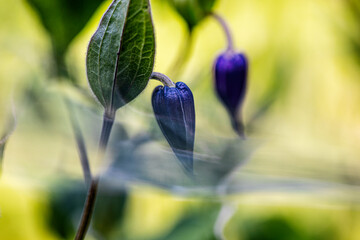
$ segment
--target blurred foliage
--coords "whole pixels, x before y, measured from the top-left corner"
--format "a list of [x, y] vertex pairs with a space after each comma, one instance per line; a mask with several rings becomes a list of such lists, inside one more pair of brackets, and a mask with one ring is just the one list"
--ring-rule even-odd
[[16, 117], [14, 111], [15, 111], [13, 108], [13, 113], [9, 116], [7, 121], [8, 121], [3, 131], [4, 132], [0, 138], [0, 178], [2, 174], [2, 169], [4, 154], [5, 149], [7, 141], [8, 141], [11, 135], [15, 130], [16, 126]]
[[195, 152], [194, 161], [194, 165], [196, 170], [194, 176], [190, 177], [184, 171], [169, 147], [165, 148], [159, 144], [156, 143], [151, 135], [140, 134], [128, 139], [124, 139], [112, 143], [109, 152], [114, 159], [114, 161], [107, 170], [104, 175], [107, 180], [119, 183], [136, 181], [153, 184], [160, 187], [171, 190], [177, 188], [191, 191], [197, 189], [194, 194], [199, 195], [208, 194], [213, 195], [226, 177], [248, 160], [256, 144], [250, 141], [246, 142], [241, 140], [223, 139], [221, 144], [210, 143], [200, 152], [207, 150], [207, 155]]
[[[360, 165], [358, 160], [360, 132], [358, 104], [360, 100], [359, 72], [359, 0], [340, 1], [332, 0], [278, 1], [220, 0], [214, 10], [227, 19], [235, 37], [236, 46], [248, 54], [250, 61], [249, 90], [245, 105], [245, 119], [249, 124], [250, 136], [259, 140], [255, 151], [250, 151], [251, 161], [247, 163], [243, 146], [231, 145], [234, 136], [225, 113], [214, 93], [211, 72], [213, 59], [225, 47], [221, 29], [211, 20], [203, 19], [192, 34], [191, 59], [175, 80], [183, 80], [193, 89], [197, 114], [197, 135], [196, 140], [197, 170], [207, 177], [201, 183], [214, 186], [228, 176], [229, 171], [249, 176], [234, 178], [232, 192], [242, 191], [242, 196], [232, 196], [240, 202], [240, 217], [233, 217], [225, 230], [226, 240], [269, 239], [335, 239], [358, 240], [360, 235], [360, 216], [358, 206]], [[48, 83], [46, 70], [48, 45], [52, 44], [60, 65], [64, 65], [64, 56], [66, 51], [68, 67], [82, 86], [86, 87], [85, 64], [86, 46], [103, 13], [97, 12], [87, 26], [87, 21], [100, 3], [88, 2], [78, 6], [77, 1], [31, 1], [50, 37], [43, 34], [42, 27], [21, 0], [10, 1], [0, 0], [0, 116], [1, 126], [5, 126], [8, 114], [3, 112], [14, 88], [16, 99], [21, 99], [17, 108], [20, 113], [18, 128], [7, 143], [3, 175], [0, 181], [0, 239], [55, 239], [64, 236], [70, 237], [77, 224], [86, 190], [81, 181], [64, 187], [57, 183], [48, 184], [51, 177], [61, 181], [66, 178], [82, 176], [75, 145], [62, 99], [56, 93], [62, 86]], [[192, 191], [194, 185], [182, 180], [182, 173], [155, 124], [151, 109], [150, 96], [157, 83], [150, 82], [146, 90], [118, 114], [118, 131], [113, 131], [111, 152], [118, 154], [117, 162], [109, 168], [115, 172], [103, 178], [115, 184], [114, 196], [106, 193], [97, 203], [106, 202], [96, 219], [90, 232], [93, 238], [104, 236], [123, 239], [181, 239], [195, 237], [212, 240], [212, 226], [217, 209], [188, 214], [184, 206], [193, 205], [193, 199], [164, 196], [153, 190], [156, 194], [146, 197], [141, 187], [129, 195], [119, 192], [128, 176], [136, 183], [155, 184], [180, 195], [197, 193], [206, 189], [199, 186]], [[152, 5], [157, 37], [157, 50], [156, 71], [172, 74], [168, 69], [175, 61], [182, 43], [187, 35], [187, 30], [169, 5], [159, 0], [153, 0]], [[93, 100], [89, 108], [84, 107], [78, 114], [90, 156], [95, 154], [101, 114]], [[242, 199], [254, 192], [260, 193], [248, 201]], [[114, 209], [104, 222], [101, 214]], [[68, 95], [78, 100], [74, 88]], [[251, 207], [262, 213], [246, 212]], [[53, 237], [47, 227], [48, 222], [52, 225]], [[98, 172], [104, 168], [92, 162]], [[300, 191], [307, 195], [305, 199], [297, 195]], [[302, 205], [311, 206], [306, 212]], [[52, 192], [44, 197], [47, 188]], [[295, 202], [301, 205], [289, 208]], [[272, 203], [265, 195], [275, 199]], [[284, 218], [281, 212], [289, 212]], [[288, 195], [294, 198], [284, 200]]]
[[185, 239], [190, 240], [214, 240], [216, 239], [213, 234], [213, 228], [219, 211], [218, 207], [203, 207], [190, 213], [185, 215], [175, 226], [169, 233], [161, 237], [155, 240], [181, 240]]
[[174, 81], [178, 81], [179, 76], [184, 70], [184, 68], [190, 59], [193, 48], [193, 40], [194, 42], [193, 32], [194, 28], [210, 14], [214, 8], [216, 0], [167, 0], [175, 11], [182, 17], [186, 24], [186, 32], [182, 39], [181, 45], [176, 55], [175, 61], [173, 61], [172, 66], [167, 70], [168, 74]]
[[34, 9], [35, 9], [39, 16], [43, 25], [48, 32], [52, 42], [57, 74], [60, 76], [68, 77], [67, 69], [65, 63], [65, 54], [71, 42], [75, 37], [84, 27], [88, 22], [90, 18], [103, 1], [104, 0], [50, 0], [52, 1], [44, 0], [27, 0]]
[[27, 182], [20, 179], [1, 179], [0, 184], [0, 239], [5, 240], [9, 239], [18, 240], [34, 239], [49, 240], [56, 240], [57, 238], [52, 235], [50, 230], [47, 227], [45, 219], [43, 217], [46, 213], [47, 200], [44, 193], [31, 188], [27, 184]]
[[247, 236], [243, 239], [250, 240], [290, 240], [288, 239], [297, 240], [310, 240], [314, 239], [319, 240], [332, 240], [339, 239], [334, 232], [334, 228], [323, 229], [318, 232], [308, 233], [302, 229], [292, 223], [287, 219], [280, 216], [273, 216], [267, 219], [259, 219], [246, 221], [244, 227], [242, 227], [246, 229], [244, 235]]
[[66, 188], [62, 188], [58, 186], [54, 186], [55, 191], [50, 195], [49, 200], [49, 218], [48, 222], [51, 228], [62, 238], [66, 239], [70, 239], [75, 233], [78, 222], [77, 220], [80, 219], [82, 208], [85, 201], [86, 193], [86, 188], [78, 183], [74, 184], [66, 185]]
[[350, 47], [350, 51], [353, 52], [355, 58], [358, 64], [360, 64], [360, 2], [357, 0], [345, 0], [345, 5], [347, 6], [350, 17], [354, 23], [354, 29], [350, 31], [349, 30], [348, 28], [343, 29], [344, 33], [347, 38], [348, 43]]
[[[48, 223], [58, 236], [64, 239], [71, 239], [75, 234], [81, 215], [87, 192], [84, 184], [80, 182], [63, 183], [52, 186], [56, 190], [51, 193], [49, 203]], [[124, 212], [127, 195], [123, 190], [113, 188], [105, 184], [101, 183], [99, 187], [99, 190], [93, 215], [93, 219], [91, 227], [91, 231], [96, 236], [100, 236], [103, 238], [108, 239], [112, 232], [118, 227], [121, 222]]]
[[169, 0], [169, 1], [186, 22], [188, 27], [188, 30], [191, 32], [195, 26], [209, 14], [213, 8], [216, 1], [217, 0]]

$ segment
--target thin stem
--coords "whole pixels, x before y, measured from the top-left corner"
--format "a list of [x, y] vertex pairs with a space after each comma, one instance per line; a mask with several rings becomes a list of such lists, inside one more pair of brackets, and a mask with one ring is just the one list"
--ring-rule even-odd
[[[110, 101], [110, 105], [105, 110], [103, 118], [103, 122], [101, 134], [99, 143], [98, 156], [97, 156], [99, 160], [103, 159], [108, 143], [113, 125], [115, 117], [116, 111], [114, 104], [115, 91], [116, 87], [116, 81], [118, 69], [118, 65], [120, 54], [120, 48], [117, 54], [116, 67], [114, 74], [114, 77], [112, 87], [112, 92]], [[88, 192], [80, 223], [76, 235], [75, 240], [83, 240], [86, 234], [90, 224], [93, 210], [95, 205], [98, 188], [99, 181], [99, 177], [93, 177]]]
[[241, 139], [246, 140], [245, 126], [244, 123], [243, 118], [241, 112], [240, 115], [235, 115], [231, 117], [232, 123], [234, 129]]
[[216, 13], [211, 13], [210, 15], [214, 17], [222, 27], [226, 35], [228, 48], [226, 49], [229, 51], [233, 51], [234, 49], [234, 44], [232, 35], [229, 27], [227, 23], [224, 18]]
[[98, 159], [99, 159], [103, 158], [103, 154], [106, 149], [109, 139], [112, 128], [114, 123], [115, 117], [115, 112], [113, 111], [109, 111], [111, 112], [105, 112], [104, 116], [103, 117], [103, 124], [100, 138], [99, 145], [99, 154]]
[[[89, 227], [96, 200], [97, 193], [98, 189], [99, 179], [98, 177], [93, 177], [91, 181], [82, 215], [80, 223], [76, 235], [75, 240], [83, 240]], [[103, 119], [103, 123], [99, 145], [98, 159], [103, 159], [105, 152], [110, 136], [115, 117], [115, 111], [105, 111]]]
[[155, 72], [154, 71], [151, 75], [150, 79], [155, 79], [161, 82], [166, 86], [171, 87], [175, 87], [175, 83], [168, 77], [165, 75], [161, 73]]
[[75, 240], [83, 240], [89, 227], [96, 199], [98, 189], [99, 179], [100, 178], [96, 177], [92, 179], [90, 187], [88, 191], [88, 192], [84, 208], [82, 215], [82, 218], [76, 235]]
[[169, 71], [168, 71], [173, 79], [177, 79], [179, 75], [183, 70], [189, 60], [190, 55], [192, 48], [193, 38], [192, 40], [193, 33], [192, 35], [192, 30], [187, 30], [186, 32], [186, 36], [185, 36], [181, 46], [177, 54], [177, 58], [175, 60], [172, 64]]
[[92, 175], [89, 163], [89, 159], [88, 157], [84, 139], [77, 119], [76, 118], [75, 112], [71, 104], [67, 101], [66, 100], [66, 104], [68, 108], [70, 119], [70, 120], [74, 134], [78, 149], [78, 153], [80, 158], [81, 163], [85, 181], [87, 187], [91, 184]]

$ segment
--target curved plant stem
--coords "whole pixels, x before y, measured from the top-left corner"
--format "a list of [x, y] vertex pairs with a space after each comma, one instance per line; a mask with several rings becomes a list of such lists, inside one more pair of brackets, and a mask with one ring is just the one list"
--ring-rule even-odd
[[192, 48], [192, 30], [187, 30], [186, 33], [185, 39], [181, 46], [176, 58], [174, 62], [171, 66], [168, 72], [172, 77], [173, 79], [177, 79], [185, 66], [189, 59]]
[[69, 113], [70, 120], [71, 124], [74, 134], [78, 150], [79, 157], [80, 159], [86, 186], [90, 186], [92, 175], [89, 162], [89, 158], [88, 157], [84, 139], [79, 125], [78, 119], [76, 118], [76, 114], [73, 108], [73, 107], [69, 101], [65, 99], [65, 102], [67, 106]]
[[171, 87], [175, 87], [175, 83], [168, 77], [165, 75], [161, 73], [155, 72], [153, 72], [150, 77], [150, 79], [155, 79], [159, 81], [165, 85], [166, 86]]
[[228, 44], [227, 50], [229, 51], [233, 51], [234, 49], [234, 44], [232, 35], [229, 27], [227, 23], [223, 17], [215, 13], [211, 13], [210, 15], [216, 19], [219, 24], [220, 24], [224, 31], [226, 35], [227, 41], [227, 46]]
[[84, 208], [82, 215], [82, 218], [76, 235], [75, 240], [83, 240], [89, 227], [94, 207], [96, 199], [99, 181], [99, 177], [96, 177], [92, 179], [88, 192]]
[[[233, 116], [231, 116], [231, 118], [232, 124], [234, 129], [241, 139], [246, 140], [246, 136], [245, 127], [242, 115], [241, 113]], [[241, 112], [241, 109], [240, 110]]]
[[[118, 66], [120, 55], [120, 48], [117, 54], [116, 64], [116, 68], [114, 73], [114, 77], [112, 85], [112, 89], [110, 101], [110, 106], [105, 108], [105, 112], [103, 118], [103, 122], [101, 134], [99, 143], [98, 156], [99, 161], [104, 158], [105, 153], [108, 143], [113, 125], [115, 120], [116, 110], [114, 105], [114, 101], [116, 88], [116, 83], [118, 70]], [[91, 183], [88, 192], [80, 223], [76, 235], [75, 240], [83, 240], [86, 234], [90, 224], [93, 210], [95, 205], [97, 194], [99, 181], [99, 177], [98, 176], [91, 178]]]
[[[95, 205], [99, 182], [99, 178], [97, 176], [92, 178], [88, 192], [80, 223], [76, 235], [75, 240], [83, 240], [85, 236], [90, 224], [93, 211]], [[115, 116], [115, 111], [105, 111], [103, 119], [103, 123], [100, 140], [99, 145], [98, 159], [103, 159], [105, 152], [109, 139], [112, 127], [114, 122]]]

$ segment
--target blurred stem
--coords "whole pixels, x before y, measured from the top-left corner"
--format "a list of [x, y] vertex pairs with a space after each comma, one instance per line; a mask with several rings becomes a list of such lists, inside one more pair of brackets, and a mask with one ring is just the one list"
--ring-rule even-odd
[[243, 119], [242, 114], [238, 115], [235, 114], [234, 116], [231, 116], [232, 125], [234, 129], [241, 139], [246, 140], [245, 126], [244, 123]]
[[2, 170], [3, 160], [4, 156], [5, 146], [9, 138], [14, 132], [16, 128], [17, 124], [17, 119], [16, 115], [15, 106], [13, 102], [12, 104], [12, 115], [7, 121], [7, 123], [3, 134], [0, 139], [0, 178], [2, 175]]
[[[92, 215], [94, 208], [96, 200], [98, 189], [99, 181], [99, 177], [97, 176], [92, 178], [90, 186], [88, 192], [86, 200], [81, 219], [76, 235], [75, 240], [82, 240], [84, 239], [90, 224]], [[103, 119], [103, 123], [100, 140], [99, 144], [98, 155], [98, 159], [102, 159], [104, 157], [110, 136], [112, 128], [115, 118], [115, 111], [105, 111]]]
[[224, 234], [224, 231], [226, 226], [229, 222], [236, 212], [236, 205], [232, 203], [224, 203], [222, 206], [215, 223], [214, 228], [214, 233], [215, 237], [219, 240], [225, 240], [226, 238]]
[[70, 120], [75, 137], [76, 142], [78, 147], [78, 151], [83, 171], [86, 186], [90, 186], [92, 177], [92, 175], [89, 163], [89, 159], [88, 157], [84, 139], [80, 128], [79, 123], [76, 117], [75, 112], [72, 105], [68, 102], [70, 101], [65, 100], [65, 102], [67, 106], [69, 112]]
[[77, 83], [75, 79], [71, 77], [68, 69], [66, 65], [65, 56], [66, 52], [57, 50], [53, 45], [53, 59], [54, 63], [53, 68], [53, 76], [57, 78], [58, 79], [65, 79], [69, 81], [73, 84], [76, 85], [76, 83]]
[[166, 86], [171, 87], [175, 87], [175, 83], [168, 77], [165, 75], [161, 73], [155, 72], [153, 72], [150, 77], [150, 79], [154, 79], [159, 81], [165, 85]]
[[82, 215], [82, 218], [76, 235], [75, 240], [82, 240], [84, 239], [89, 226], [94, 208], [98, 189], [99, 179], [100, 178], [96, 177], [92, 179], [88, 192], [85, 204]]
[[170, 68], [168, 72], [172, 77], [173, 79], [177, 79], [185, 66], [189, 59], [192, 48], [192, 30], [187, 28], [186, 32], [186, 36], [183, 38], [186, 40], [184, 40], [180, 49], [177, 55], [177, 57], [175, 61]]
[[227, 46], [227, 51], [233, 51], [234, 49], [234, 44], [232, 35], [229, 27], [227, 23], [224, 18], [216, 13], [211, 13], [210, 16], [214, 17], [215, 21], [216, 19], [219, 24], [220, 24], [224, 31], [227, 39], [227, 43], [228, 47]]

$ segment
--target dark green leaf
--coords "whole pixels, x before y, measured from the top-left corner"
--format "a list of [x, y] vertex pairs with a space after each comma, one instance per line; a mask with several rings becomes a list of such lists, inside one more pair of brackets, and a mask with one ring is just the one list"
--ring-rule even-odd
[[[64, 239], [72, 238], [75, 233], [76, 228], [78, 224], [86, 197], [86, 187], [82, 182], [76, 181], [62, 181], [62, 183], [53, 186], [53, 190], [50, 194], [49, 199], [49, 208], [48, 223], [52, 230], [59, 236]], [[94, 211], [92, 227], [96, 232], [106, 238], [120, 223], [124, 214], [125, 206], [127, 195], [123, 190], [113, 187], [106, 182], [100, 182], [99, 190]]]
[[219, 210], [218, 207], [213, 207], [209, 208], [205, 208], [201, 211], [196, 211], [186, 216], [178, 222], [174, 229], [173, 229], [166, 235], [157, 240], [185, 240], [183, 239], [190, 240], [215, 240], [213, 232], [213, 228], [218, 215]]
[[210, 13], [216, 1], [217, 0], [169, 0], [176, 10], [183, 18], [186, 22], [189, 28], [189, 30], [191, 30], [202, 20]]
[[63, 182], [62, 181], [61, 185], [56, 185], [51, 188], [54, 190], [50, 193], [49, 200], [49, 207], [47, 223], [48, 223], [51, 229], [63, 239], [68, 239], [74, 235], [78, 223], [78, 219], [80, 219], [82, 208], [86, 198], [86, 189], [84, 184], [79, 182], [71, 181]]
[[327, 240], [340, 239], [335, 229], [331, 224], [327, 223], [323, 224], [322, 228], [315, 231], [311, 231], [306, 227], [299, 224], [294, 224], [293, 219], [278, 215], [276, 215], [266, 218], [255, 218], [243, 220], [239, 219], [235, 224], [239, 224], [238, 228], [244, 230], [240, 233], [244, 238], [242, 239], [249, 240], [307, 240], [311, 239], [322, 240]]
[[87, 74], [89, 83], [92, 90], [100, 103], [108, 110], [112, 107], [113, 109], [117, 109], [134, 99], [137, 95], [141, 93], [146, 86], [153, 69], [155, 53], [155, 39], [149, 0], [114, 0], [103, 17], [98, 28], [90, 42], [87, 55]]
[[97, 201], [94, 211], [94, 217], [92, 225], [93, 229], [102, 235], [105, 239], [109, 239], [109, 235], [117, 228], [118, 228], [121, 223], [125, 213], [126, 207], [127, 193], [123, 190], [113, 186], [105, 181], [103, 181], [100, 185]]
[[30, 4], [37, 12], [43, 25], [50, 35], [52, 41], [54, 52], [56, 62], [58, 66], [58, 71], [65, 71], [64, 66], [64, 55], [70, 43], [74, 38], [84, 27], [95, 11], [104, 0], [27, 0]]

